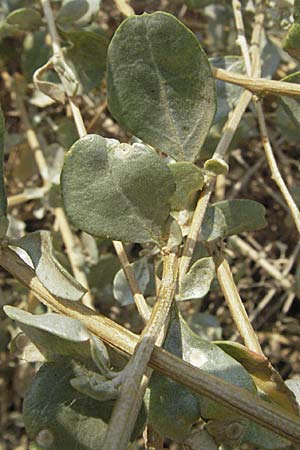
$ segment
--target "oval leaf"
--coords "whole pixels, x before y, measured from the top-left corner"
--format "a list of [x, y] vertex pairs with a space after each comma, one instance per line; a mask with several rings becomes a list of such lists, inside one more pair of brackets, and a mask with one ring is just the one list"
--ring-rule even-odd
[[205, 214], [200, 231], [199, 240], [205, 242], [209, 243], [221, 238], [225, 237], [226, 233], [226, 220], [224, 215], [221, 209], [216, 208], [210, 204], [205, 213]]
[[265, 217], [266, 211], [263, 205], [253, 200], [241, 199], [234, 199], [232, 200], [226, 200], [212, 204], [214, 205], [212, 206], [222, 211], [225, 218], [226, 226], [226, 236], [230, 236], [239, 233], [259, 230], [267, 226], [267, 223]]
[[[116, 300], [123, 306], [134, 303], [134, 299], [131, 290], [129, 286], [125, 275], [123, 269], [120, 269], [117, 273], [114, 279], [113, 288], [113, 293]], [[133, 269], [137, 283], [141, 292], [144, 293], [150, 280], [150, 271], [148, 263], [146, 258], [142, 258], [132, 264], [131, 265]]]
[[4, 308], [5, 313], [12, 319], [16, 321], [18, 325], [35, 345], [42, 354], [49, 360], [54, 360], [61, 356], [69, 356], [79, 360], [91, 358], [90, 341], [89, 343], [90, 336], [85, 327], [77, 320], [64, 316], [52, 313], [40, 315], [34, 315], [17, 308], [6, 305]]
[[153, 242], [160, 243], [163, 228], [168, 218], [170, 209], [169, 200], [175, 190], [175, 186], [171, 172], [153, 150], [141, 144], [120, 144], [114, 140], [108, 140], [96, 135], [88, 135], [75, 143], [71, 148], [66, 158], [61, 180], [64, 206], [68, 216], [75, 226], [95, 236], [104, 237], [129, 242]]
[[104, 75], [106, 68], [106, 59], [108, 44], [108, 39], [104, 34], [100, 34], [88, 31], [78, 31], [74, 32], [64, 33], [64, 37], [71, 43], [71, 46], [64, 49], [65, 56], [67, 61], [72, 68], [81, 85], [81, 86], [78, 92], [83, 93], [88, 92], [92, 89], [97, 86], [100, 88], [101, 81]]
[[87, 290], [69, 274], [57, 260], [54, 255], [52, 242], [50, 232], [46, 231], [37, 231], [23, 237], [14, 243], [15, 246], [23, 249], [29, 256], [31, 260], [37, 276], [41, 282], [51, 294], [60, 298], [75, 301], [80, 300]]
[[212, 257], [208, 257], [200, 259], [193, 264], [190, 269], [187, 273], [183, 278], [179, 288], [179, 294], [177, 300], [181, 301], [186, 300], [198, 299], [202, 298], [209, 292], [211, 284], [215, 275], [215, 266]]
[[25, 31], [33, 31], [38, 29], [42, 24], [42, 18], [40, 14], [36, 9], [30, 8], [21, 8], [13, 11], [7, 16], [6, 21], [8, 24], [16, 28], [16, 30]]
[[130, 17], [121, 24], [111, 41], [108, 52], [108, 79], [107, 83], [109, 108], [112, 114], [124, 128], [140, 138], [145, 142], [178, 160], [196, 160], [199, 156], [201, 147], [210, 128], [214, 115], [216, 105], [214, 81], [207, 58], [194, 34], [172, 15], [161, 12]]

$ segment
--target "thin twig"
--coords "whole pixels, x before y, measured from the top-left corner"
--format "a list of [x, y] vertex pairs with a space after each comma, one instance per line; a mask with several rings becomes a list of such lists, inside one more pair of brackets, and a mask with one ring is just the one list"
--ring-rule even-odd
[[246, 346], [251, 350], [259, 354], [263, 355], [263, 353], [260, 344], [251, 324], [244, 306], [242, 302], [236, 286], [228, 263], [224, 256], [223, 252], [215, 246], [212, 249], [212, 255], [215, 263], [217, 276], [220, 286], [233, 319], [238, 330], [243, 339]]
[[245, 35], [245, 31], [243, 19], [241, 9], [241, 4], [239, 0], [232, 0], [232, 6], [234, 14], [237, 34], [238, 35], [237, 42], [241, 49], [242, 55], [243, 55], [247, 74], [249, 77], [251, 74], [251, 62], [248, 47], [247, 41]]
[[246, 76], [238, 73], [228, 71], [220, 68], [212, 67], [212, 70], [214, 77], [222, 81], [237, 85], [242, 87], [246, 89], [259, 96], [275, 95], [279, 96], [300, 97], [300, 86], [299, 84], [281, 81], [271, 80], [260, 78], [255, 79], [255, 78]]
[[[215, 178], [213, 175], [200, 197], [197, 204], [193, 217], [190, 229], [185, 244], [182, 255], [180, 265], [179, 278], [180, 282], [188, 270], [190, 263], [198, 238], [199, 233], [206, 210], [212, 194], [215, 182]], [[229, 147], [236, 130], [249, 103], [252, 97], [251, 93], [245, 90], [241, 95], [239, 100], [231, 115], [226, 123], [222, 132], [222, 137], [219, 142], [212, 158], [218, 158], [223, 159]]]
[[271, 177], [277, 185], [289, 209], [297, 229], [300, 235], [300, 212], [282, 177], [277, 164], [272, 148], [268, 135], [268, 132], [265, 120], [262, 106], [260, 101], [256, 101], [255, 103], [260, 130], [261, 134], [262, 144], [264, 148], [266, 156], [271, 173]]
[[103, 445], [106, 450], [126, 450], [148, 383], [150, 378], [144, 375], [146, 371], [148, 363], [157, 340], [160, 336], [161, 330], [166, 328], [169, 316], [169, 312], [172, 304], [175, 292], [178, 269], [178, 257], [175, 251], [165, 256], [163, 275], [158, 297], [150, 318], [140, 337], [133, 356], [127, 366], [125, 371], [126, 377], [122, 385], [118, 399], [113, 411], [106, 434]]
[[[149, 361], [150, 366], [155, 370], [177, 382], [181, 383], [195, 392], [217, 402], [221, 405], [228, 407], [238, 413], [288, 439], [299, 446], [300, 442], [300, 419], [277, 406], [261, 399], [257, 396], [242, 388], [236, 387], [220, 378], [212, 375], [185, 362], [179, 358], [160, 348], [155, 347]], [[39, 300], [53, 310], [60, 313], [81, 321], [88, 329], [92, 333], [117, 350], [129, 355], [133, 353], [139, 337], [107, 318], [78, 302], [63, 301], [52, 296], [37, 278], [33, 270], [23, 262], [17, 254], [8, 248], [3, 247], [0, 252], [0, 265], [34, 293]]]

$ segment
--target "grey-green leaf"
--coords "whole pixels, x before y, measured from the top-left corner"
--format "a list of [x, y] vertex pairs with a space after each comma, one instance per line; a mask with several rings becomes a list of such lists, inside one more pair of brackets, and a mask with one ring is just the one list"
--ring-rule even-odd
[[218, 239], [223, 238], [226, 234], [226, 220], [222, 210], [210, 205], [207, 209], [204, 217], [199, 236], [199, 240], [205, 242], [212, 242]]
[[197, 191], [202, 189], [204, 181], [204, 178], [202, 170], [198, 168], [195, 164], [185, 161], [169, 164], [169, 167], [173, 175], [176, 185], [176, 190], [171, 200], [171, 208], [175, 210], [181, 210], [188, 207], [191, 202], [194, 193]]
[[8, 221], [6, 216], [7, 212], [7, 201], [4, 182], [4, 169], [3, 165], [4, 153], [4, 146], [5, 124], [2, 110], [0, 105], [0, 239], [4, 237], [6, 233], [8, 225]]
[[61, 26], [69, 25], [70, 26], [76, 25], [77, 26], [84, 26], [89, 24], [89, 23], [98, 12], [101, 4], [101, 0], [64, 0], [56, 18], [56, 22]]
[[[113, 293], [116, 300], [123, 306], [134, 303], [134, 299], [132, 293], [130, 289], [125, 275], [123, 269], [120, 269], [117, 273], [114, 279], [113, 288]], [[150, 271], [148, 263], [146, 258], [141, 258], [135, 262], [131, 265], [135, 275], [136, 280], [140, 289], [142, 293], [144, 293], [150, 280]]]
[[[107, 427], [114, 405], [113, 401], [104, 402], [100, 405], [98, 401], [90, 398], [73, 389], [70, 382], [77, 375], [72, 362], [63, 361], [52, 363], [45, 363], [38, 372], [26, 396], [23, 406], [23, 417], [28, 437], [40, 446], [43, 437], [47, 439], [47, 446], [44, 439], [42, 448], [49, 450], [93, 450], [102, 448], [102, 444]], [[145, 417], [140, 413], [133, 435], [134, 439], [140, 431], [144, 423]]]
[[67, 154], [61, 180], [63, 201], [66, 213], [75, 226], [95, 236], [136, 243], [151, 242], [160, 243], [163, 228], [169, 216], [170, 208], [170, 199], [176, 189], [171, 172], [167, 166], [152, 149], [141, 144], [127, 145], [114, 140], [108, 140], [96, 135], [88, 135], [75, 143]]
[[240, 233], [259, 230], [267, 226], [267, 223], [265, 217], [266, 211], [263, 205], [256, 201], [244, 199], [235, 199], [231, 200], [226, 200], [212, 204], [214, 207], [222, 211], [225, 218], [226, 226], [226, 236], [228, 236]]
[[211, 284], [215, 275], [215, 266], [212, 257], [209, 257], [200, 259], [194, 263], [187, 273], [183, 278], [180, 284], [177, 300], [183, 301], [184, 300], [201, 299], [209, 292]]
[[7, 16], [6, 20], [7, 24], [14, 28], [18, 31], [34, 31], [38, 29], [42, 24], [42, 19], [40, 13], [36, 9], [32, 8], [21, 8], [13, 11]]
[[42, 230], [29, 234], [14, 242], [15, 246], [23, 249], [29, 256], [31, 260], [37, 276], [43, 285], [54, 295], [60, 298], [75, 301], [79, 301], [87, 290], [71, 276], [57, 260], [54, 254], [50, 232]]
[[108, 104], [112, 114], [124, 128], [147, 143], [178, 160], [189, 160], [193, 161], [199, 157], [201, 148], [213, 120], [216, 104], [214, 81], [207, 58], [195, 35], [173, 16], [163, 12], [130, 17], [121, 24], [111, 41], [108, 52]]
[[106, 69], [106, 59], [108, 44], [108, 40], [105, 35], [89, 31], [76, 31], [63, 34], [70, 41], [70, 46], [64, 49], [67, 62], [71, 65], [74, 72], [81, 85], [78, 92], [85, 93], [98, 86], [99, 88]]
[[42, 354], [49, 360], [54, 360], [61, 356], [70, 356], [79, 360], [86, 360], [91, 357], [90, 342], [89, 343], [90, 336], [85, 327], [77, 320], [64, 316], [52, 313], [38, 315], [34, 315], [17, 308], [8, 305], [3, 308], [5, 312], [11, 319], [16, 321], [18, 325], [35, 345]]

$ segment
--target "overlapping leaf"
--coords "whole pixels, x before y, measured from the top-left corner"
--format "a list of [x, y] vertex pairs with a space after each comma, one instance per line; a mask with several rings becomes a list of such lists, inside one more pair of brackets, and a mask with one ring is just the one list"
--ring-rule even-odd
[[105, 139], [97, 135], [88, 135], [75, 143], [67, 155], [61, 178], [64, 207], [70, 219], [74, 225], [92, 235], [130, 242], [153, 242], [160, 243], [163, 233], [163, 229], [169, 216], [170, 208], [170, 199], [175, 190], [175, 184], [170, 170], [151, 148], [140, 144], [128, 145]]
[[87, 290], [71, 276], [58, 261], [54, 255], [50, 232], [42, 230], [43, 231], [34, 232], [14, 242], [15, 247], [23, 249], [29, 256], [35, 270], [36, 275], [44, 286], [54, 295], [60, 298], [75, 301], [79, 301]]
[[215, 111], [215, 93], [213, 76], [206, 56], [194, 34], [173, 16], [162, 12], [130, 17], [121, 24], [110, 43], [108, 54], [108, 78], [107, 83], [109, 108], [113, 115], [124, 128], [154, 147], [178, 160], [194, 160], [199, 156], [202, 145], [211, 125]]
[[208, 242], [211, 242], [217, 239], [245, 232], [258, 230], [264, 228], [267, 224], [265, 217], [266, 212], [264, 206], [256, 201], [244, 199], [234, 199], [232, 200], [226, 200], [215, 203], [208, 208], [204, 219], [200, 234], [200, 240]]
[[[130, 289], [125, 275], [123, 269], [120, 269], [117, 273], [114, 279], [113, 288], [114, 297], [122, 306], [134, 303], [134, 299], [132, 293]], [[135, 262], [131, 265], [134, 272], [137, 283], [142, 293], [144, 293], [148, 284], [150, 280], [150, 270], [149, 265], [146, 258], [142, 258]]]
[[190, 269], [187, 273], [183, 278], [180, 284], [177, 300], [183, 301], [184, 300], [201, 299], [209, 292], [211, 284], [215, 275], [215, 266], [212, 258], [210, 257], [200, 259], [193, 264]]
[[108, 44], [108, 40], [105, 35], [89, 31], [71, 31], [73, 32], [64, 33], [64, 37], [68, 39], [69, 47], [64, 48], [67, 62], [71, 65], [74, 72], [81, 85], [79, 92], [88, 92], [96, 86], [100, 87], [100, 84], [106, 69], [106, 59]]
[[18, 325], [44, 356], [50, 361], [62, 356], [69, 356], [79, 360], [91, 358], [90, 341], [89, 343], [90, 335], [84, 326], [78, 321], [65, 316], [52, 313], [38, 315], [34, 315], [17, 308], [9, 306], [4, 307], [5, 312], [11, 319], [16, 321]]

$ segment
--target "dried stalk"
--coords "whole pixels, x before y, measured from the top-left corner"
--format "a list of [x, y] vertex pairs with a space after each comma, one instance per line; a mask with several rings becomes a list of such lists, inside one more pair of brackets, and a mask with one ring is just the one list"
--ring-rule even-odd
[[175, 292], [178, 269], [178, 258], [176, 252], [172, 252], [165, 256], [163, 275], [158, 297], [150, 318], [138, 341], [134, 354], [126, 368], [126, 377], [122, 385], [118, 399], [113, 411], [106, 434], [103, 445], [106, 450], [126, 450], [136, 419], [142, 403], [146, 388], [150, 380], [150, 376], [144, 375], [156, 342], [160, 335], [162, 328], [166, 331], [169, 315]]
[[295, 83], [257, 78], [250, 77], [240, 74], [234, 72], [230, 72], [220, 68], [212, 67], [212, 70], [214, 77], [222, 81], [237, 85], [242, 87], [250, 91], [258, 96], [262, 96], [273, 95], [281, 96], [300, 97], [300, 85]]
[[262, 143], [266, 156], [271, 173], [271, 178], [275, 181], [288, 207], [293, 219], [299, 234], [300, 234], [300, 212], [282, 177], [277, 164], [272, 148], [269, 138], [266, 124], [262, 106], [261, 102], [257, 100], [255, 103], [260, 130]]
[[262, 355], [263, 353], [260, 344], [252, 326], [236, 286], [228, 263], [224, 256], [223, 251], [214, 246], [212, 250], [214, 262], [215, 262], [217, 278], [229, 309], [232, 317], [239, 332], [243, 339], [246, 346], [251, 350]]

